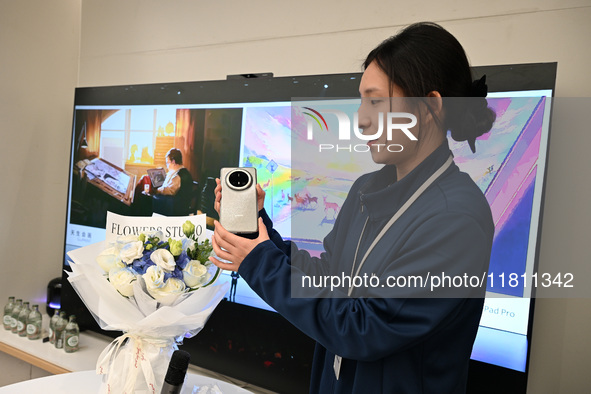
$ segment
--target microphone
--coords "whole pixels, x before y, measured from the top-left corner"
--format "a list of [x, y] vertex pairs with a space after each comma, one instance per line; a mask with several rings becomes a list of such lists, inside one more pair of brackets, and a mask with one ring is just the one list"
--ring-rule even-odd
[[190, 359], [190, 355], [188, 352], [181, 350], [175, 350], [172, 355], [164, 381], [161, 392], [161, 394], [180, 394], [182, 386], [184, 382]]

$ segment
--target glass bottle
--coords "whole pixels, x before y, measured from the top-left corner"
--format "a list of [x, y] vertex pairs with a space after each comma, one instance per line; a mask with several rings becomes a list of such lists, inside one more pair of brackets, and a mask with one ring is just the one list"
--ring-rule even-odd
[[77, 351], [79, 347], [79, 328], [77, 324], [75, 315], [71, 315], [69, 318], [69, 321], [65, 328], [64, 341], [64, 349], [66, 353], [72, 353]]
[[17, 326], [18, 321], [18, 317], [20, 313], [22, 306], [22, 299], [18, 299], [15, 301], [15, 305], [11, 313], [11, 329], [12, 333], [18, 333]]
[[24, 338], [27, 334], [26, 330], [27, 322], [28, 315], [31, 313], [31, 309], [29, 307], [29, 302], [24, 302], [21, 310], [18, 316], [17, 327], [18, 335]]
[[55, 347], [59, 349], [64, 348], [64, 331], [68, 321], [66, 318], [67, 316], [65, 311], [60, 311], [59, 317], [55, 324], [54, 332], [55, 340]]
[[55, 324], [59, 318], [60, 309], [56, 309], [53, 316], [51, 317], [49, 325], [49, 335], [50, 343], [54, 344], [55, 342]]
[[8, 302], [4, 308], [3, 321], [4, 329], [7, 330], [11, 330], [11, 314], [13, 307], [14, 309], [15, 301], [15, 297], [10, 296]]
[[42, 325], [42, 315], [38, 309], [38, 305], [33, 305], [32, 310], [28, 316], [27, 321], [26, 331], [28, 339], [33, 340], [40, 339], [41, 335]]

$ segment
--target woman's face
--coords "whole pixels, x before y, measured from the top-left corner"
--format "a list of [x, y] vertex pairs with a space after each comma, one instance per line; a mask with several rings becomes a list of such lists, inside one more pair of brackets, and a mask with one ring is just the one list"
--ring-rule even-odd
[[[390, 93], [391, 85], [388, 77], [374, 61], [366, 69], [362, 76], [359, 89], [362, 100], [358, 111], [359, 119], [359, 128], [363, 130], [363, 135], [375, 135], [381, 129], [381, 135], [367, 142], [374, 162], [381, 164], [392, 164], [399, 165], [415, 155], [417, 147], [417, 141], [413, 141], [399, 129], [392, 130], [392, 138], [388, 141], [388, 112], [410, 112], [403, 98], [404, 94], [401, 88], [394, 84]], [[409, 124], [409, 119], [397, 118], [392, 123]], [[416, 136], [416, 132], [410, 128], [410, 132]]]

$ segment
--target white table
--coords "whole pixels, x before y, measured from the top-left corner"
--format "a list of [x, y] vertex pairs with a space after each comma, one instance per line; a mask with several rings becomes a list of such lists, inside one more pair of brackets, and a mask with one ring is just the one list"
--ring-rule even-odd
[[[0, 351], [17, 358], [37, 367], [54, 374], [68, 374], [76, 382], [76, 376], [87, 377], [89, 385], [95, 378], [97, 383], [93, 387], [92, 393], [96, 394], [101, 380], [101, 376], [94, 375], [94, 369], [98, 358], [101, 352], [109, 343], [113, 339], [91, 332], [81, 332], [80, 337], [80, 350], [74, 353], [66, 353], [61, 349], [56, 349], [51, 343], [44, 343], [40, 340], [31, 341], [24, 337], [20, 337], [0, 327]], [[240, 388], [236, 385], [244, 387], [249, 391], [229, 391], [227, 392], [269, 394], [271, 391], [191, 365], [188, 372], [191, 379], [195, 376], [202, 377], [204, 382], [219, 382], [218, 386], [231, 387], [235, 390]], [[72, 391], [62, 391], [68, 387], [65, 383], [56, 390], [51, 386], [61, 385], [62, 380], [57, 375], [46, 378], [55, 380], [47, 380], [41, 391], [31, 391], [27, 387], [28, 382], [43, 380], [45, 382], [44, 378], [27, 381], [7, 386], [0, 387], [0, 393], [32, 393], [37, 392], [46, 393], [72, 393]], [[70, 372], [83, 372], [87, 375], [75, 375]], [[14, 386], [20, 390], [4, 391]], [[84, 393], [84, 391], [79, 391], [75, 393]]]
[[[29, 380], [2, 387], [0, 387], [0, 394], [15, 394], [32, 393], [55, 394], [97, 394], [101, 384], [102, 375], [96, 375], [95, 370], [87, 371], [67, 373]], [[183, 394], [188, 394], [192, 393], [194, 386], [200, 386], [217, 384], [222, 393], [227, 394], [239, 394], [250, 393], [249, 391], [229, 383], [205, 376], [189, 373], [187, 376], [181, 392]]]

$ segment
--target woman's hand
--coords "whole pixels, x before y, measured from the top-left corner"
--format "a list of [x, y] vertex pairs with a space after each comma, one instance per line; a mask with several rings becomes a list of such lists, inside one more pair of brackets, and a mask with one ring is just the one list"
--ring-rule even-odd
[[259, 184], [256, 185], [257, 197], [257, 201], [258, 211], [261, 211], [264, 207], [264, 202], [266, 193], [265, 192]]
[[[220, 178], [216, 178], [216, 187], [214, 191], [215, 195], [214, 208], [219, 216], [220, 212], [220, 204], [222, 196], [221, 188], [222, 190]], [[264, 208], [264, 201], [266, 193], [259, 184], [256, 185], [257, 197], [257, 202], [258, 212]]]
[[258, 222], [259, 236], [255, 239], [249, 239], [238, 236], [228, 231], [217, 221], [215, 221], [215, 230], [212, 239], [213, 250], [218, 257], [225, 260], [231, 261], [233, 263], [225, 263], [212, 256], [209, 257], [209, 260], [218, 267], [224, 270], [237, 271], [245, 257], [259, 244], [269, 239], [268, 233], [261, 217]]

